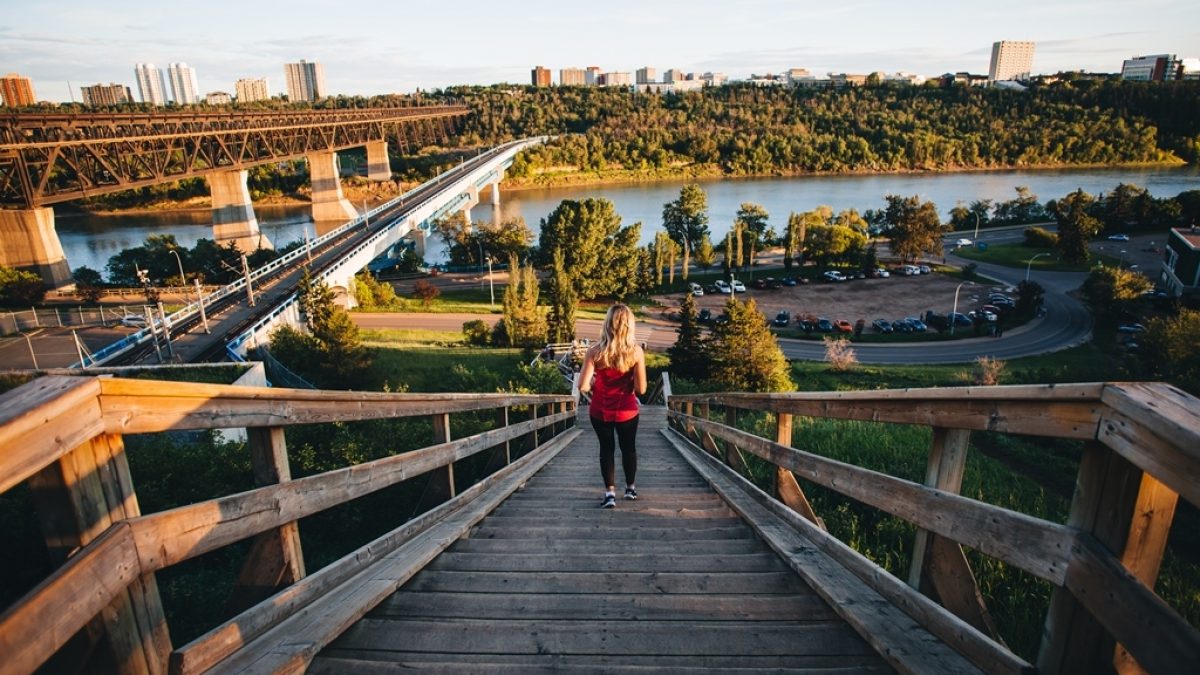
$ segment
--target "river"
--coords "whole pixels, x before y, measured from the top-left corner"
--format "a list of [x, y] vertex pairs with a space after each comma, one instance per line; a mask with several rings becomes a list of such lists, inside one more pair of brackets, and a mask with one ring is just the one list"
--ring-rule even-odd
[[[885, 194], [917, 195], [936, 204], [947, 220], [954, 205], [981, 199], [1004, 201], [1016, 197], [1015, 186], [1027, 186], [1043, 203], [1080, 188], [1091, 193], [1108, 192], [1121, 182], [1145, 186], [1155, 197], [1170, 197], [1183, 191], [1200, 189], [1200, 166], [1176, 168], [1138, 168], [980, 171], [953, 173], [859, 175], [700, 180], [708, 196], [710, 228], [714, 242], [724, 237], [741, 203], [753, 201], [769, 211], [771, 225], [782, 231], [790, 211], [801, 212], [826, 204], [835, 210], [883, 208]], [[181, 244], [191, 248], [200, 237], [212, 238], [209, 212], [191, 211], [119, 216], [65, 214], [57, 218], [57, 231], [72, 269], [84, 265], [103, 272], [109, 257], [126, 248], [140, 245], [150, 234], [173, 233]], [[643, 222], [642, 241], [648, 244], [661, 221], [662, 204], [677, 198], [683, 180], [665, 182], [538, 189], [502, 192], [501, 218], [522, 216], [536, 235], [539, 224], [562, 200], [601, 197], [612, 200], [624, 223]], [[280, 247], [314, 232], [307, 205], [256, 206], [261, 229], [268, 239]], [[471, 211], [474, 220], [491, 220], [492, 208], [484, 202]], [[430, 242], [429, 262], [437, 262], [443, 257], [439, 242]]]

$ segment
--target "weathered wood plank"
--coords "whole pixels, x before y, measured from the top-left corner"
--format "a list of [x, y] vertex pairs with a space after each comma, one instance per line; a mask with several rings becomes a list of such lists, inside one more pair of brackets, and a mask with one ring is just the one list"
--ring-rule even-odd
[[[783, 505], [770, 499], [741, 477], [729, 471], [703, 453], [692, 451], [682, 444], [683, 440], [663, 432], [689, 463], [705, 476], [713, 486], [814, 590], [824, 598], [884, 658], [900, 672], [939, 672], [952, 673], [975, 672], [980, 669], [955, 650], [963, 648], [961, 643], [942, 642], [927, 631], [929, 622], [919, 623], [901, 610], [902, 604], [895, 601], [895, 596], [905, 596], [913, 606], [924, 608], [926, 614], [916, 613], [923, 620], [940, 613], [946, 625], [961, 627], [960, 635], [971, 636], [975, 631], [952, 615], [939, 611], [931, 602], [862, 557], [853, 564], [863, 569], [874, 567], [874, 574], [888, 577], [890, 582], [865, 583], [863, 578], [844, 566], [849, 556], [830, 557], [828, 550], [850, 551], [845, 545]], [[987, 665], [997, 666], [1005, 662], [992, 658]], [[888, 588], [892, 597], [883, 596], [879, 588]]]
[[519, 423], [508, 428], [489, 431], [452, 442], [251, 491], [146, 516], [131, 521], [144, 567], [157, 570], [362, 496], [465, 457], [496, 444], [499, 440], [525, 433], [535, 424], [552, 424], [555, 418], [547, 417], [534, 422]]
[[786, 448], [756, 436], [698, 419], [693, 423], [703, 431], [731, 442], [777, 465], [786, 468], [807, 479], [1009, 563], [1061, 586], [1064, 577], [1072, 533], [1068, 528], [1005, 509], [791, 448]]
[[[624, 551], [623, 546], [600, 544], [583, 539], [484, 539], [472, 537], [458, 542], [450, 550], [454, 552], [485, 554], [520, 553], [532, 551], [550, 554], [616, 553]], [[753, 540], [737, 540], [723, 539], [716, 540], [666, 541], [652, 540], [639, 542], [637, 552], [646, 554], [713, 556], [765, 552], [770, 550]]]
[[131, 529], [126, 523], [118, 523], [83, 548], [62, 567], [0, 615], [0, 666], [0, 675], [14, 675], [34, 672], [78, 631], [123, 594], [128, 586], [138, 579], [141, 572]]
[[648, 572], [621, 572], [581, 575], [565, 573], [541, 573], [519, 574], [508, 572], [469, 572], [427, 571], [418, 575], [406, 586], [406, 590], [416, 591], [542, 593], [628, 594], [637, 589], [651, 589], [664, 594], [722, 593], [729, 594], [757, 593], [762, 595], [801, 593], [806, 587], [793, 572], [746, 573], [734, 575], [711, 573], [675, 573], [662, 575]]
[[636, 541], [652, 536], [661, 541], [674, 541], [702, 539], [750, 539], [754, 536], [741, 525], [722, 528], [708, 528], [700, 529], [627, 526], [615, 519], [610, 519], [609, 524], [597, 524], [584, 529], [569, 526], [553, 527], [542, 527], [534, 531], [523, 530], [519, 528], [497, 528], [487, 524], [481, 526], [477, 536], [493, 537], [498, 539], [593, 538], [598, 541]]
[[554, 675], [560, 673], [636, 673], [644, 675], [693, 675], [704, 672], [717, 672], [729, 675], [761, 675], [765, 673], [784, 672], [796, 675], [893, 675], [894, 671], [874, 655], [803, 655], [769, 656], [746, 655], [732, 656], [719, 655], [699, 656], [695, 655], [661, 656], [591, 654], [583, 655], [547, 655], [541, 656], [494, 654], [477, 656], [436, 653], [408, 652], [395, 660], [378, 660], [385, 656], [374, 650], [348, 650], [340, 649], [317, 658], [307, 672], [316, 675], [342, 675], [348, 672], [365, 674], [407, 672], [474, 675], [483, 672], [500, 675]]
[[142, 433], [170, 430], [281, 426], [322, 422], [355, 421], [429, 415], [570, 400], [568, 396], [489, 394], [402, 394], [371, 392], [346, 392], [246, 387], [172, 382], [169, 388], [154, 382], [105, 377], [101, 385], [100, 405], [109, 431], [124, 433]]
[[[1138, 467], [1164, 483], [1194, 505], [1200, 506], [1200, 445], [1178, 445], [1158, 433], [1160, 428], [1153, 423], [1143, 424], [1116, 409], [1105, 412], [1100, 422], [1097, 439]], [[1200, 424], [1199, 417], [1196, 424]]]
[[[576, 430], [550, 441], [526, 462], [512, 465], [519, 468], [491, 487], [488, 491], [405, 543], [343, 584], [337, 593], [326, 594], [308, 606], [307, 611], [292, 615], [213, 668], [213, 672], [231, 672], [271, 673], [305, 667], [321, 649], [414, 575], [418, 570], [465, 533], [542, 466], [560, 452], [580, 432]], [[556, 416], [542, 419], [552, 424]]]
[[635, 551], [570, 555], [529, 553], [515, 554], [490, 553], [485, 555], [469, 553], [444, 552], [427, 568], [433, 570], [535, 572], [550, 572], [590, 573], [635, 570], [652, 570], [663, 573], [680, 572], [700, 572], [718, 570], [729, 573], [773, 571], [785, 569], [774, 554], [762, 553], [715, 555], [702, 558], [691, 556], [666, 556], [640, 553]]
[[105, 431], [98, 397], [100, 390], [98, 379], [61, 376], [46, 376], [32, 381], [0, 396], [0, 448], [5, 449], [0, 455], [0, 493], [6, 492], [80, 445]]

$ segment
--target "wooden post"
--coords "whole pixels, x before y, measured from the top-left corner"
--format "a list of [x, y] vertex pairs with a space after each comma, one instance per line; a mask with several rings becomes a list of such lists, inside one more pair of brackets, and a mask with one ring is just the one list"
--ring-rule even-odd
[[[509, 426], [509, 408], [506, 406], [497, 409], [497, 425], [502, 428]], [[512, 462], [510, 440], [505, 440], [503, 444], [505, 461], [506, 466]]]
[[[688, 438], [695, 438], [695, 428], [693, 423], [689, 420], [685, 424], [684, 432]], [[683, 412], [689, 416], [693, 416], [694, 406], [691, 401], [688, 401], [683, 404]]]
[[[247, 556], [226, 607], [234, 612], [240, 612], [306, 576], [298, 523], [293, 521], [279, 528], [257, 535]], [[253, 427], [247, 429], [248, 441], [255, 486], [260, 487], [291, 481], [284, 429], [280, 427]]]
[[[438, 499], [437, 504], [455, 497], [455, 480], [453, 463], [449, 463], [446, 467], [432, 471], [431, 489]], [[450, 417], [449, 413], [441, 413], [432, 416], [433, 428], [433, 444], [447, 443], [451, 440]]]
[[[536, 428], [531, 432], [530, 436], [532, 443], [529, 449], [531, 451], [540, 445], [538, 430]], [[531, 405], [531, 420], [535, 422], [538, 418], [538, 405], [535, 403]]]
[[[1177, 496], [1152, 478], [1147, 479], [1134, 465], [1098, 442], [1089, 442], [1085, 446], [1067, 525], [1092, 534], [1127, 566], [1139, 578], [1153, 586], [1166, 538], [1173, 516]], [[1121, 650], [1117, 651], [1113, 639], [1066, 588], [1056, 588], [1053, 592], [1037, 663], [1039, 671], [1045, 673], [1079, 673], [1106, 672], [1118, 666], [1123, 672], [1137, 672], [1137, 665]]]
[[[118, 435], [100, 435], [79, 446], [28, 480], [52, 560], [63, 563], [72, 552], [96, 538], [115, 522], [139, 516], [140, 510], [130, 475], [122, 437]], [[104, 611], [74, 637], [47, 665], [48, 670], [107, 670], [122, 673], [166, 673], [172, 646], [154, 574], [145, 574], [131, 584]], [[105, 646], [101, 650], [90, 649], [98, 641]]]
[[[913, 555], [908, 584], [938, 601], [950, 611], [999, 643], [1004, 644], [985, 603], [961, 546], [955, 542], [918, 529], [915, 536]], [[967, 456], [970, 434], [968, 430], [934, 427], [924, 484], [954, 494], [960, 494]]]
[[[822, 529], [826, 529], [823, 520], [817, 517], [798, 482], [795, 476], [790, 470], [780, 467], [776, 467], [775, 478], [776, 497], [787, 506]], [[792, 446], [793, 416], [788, 413], [776, 412], [776, 443], [790, 447]]]

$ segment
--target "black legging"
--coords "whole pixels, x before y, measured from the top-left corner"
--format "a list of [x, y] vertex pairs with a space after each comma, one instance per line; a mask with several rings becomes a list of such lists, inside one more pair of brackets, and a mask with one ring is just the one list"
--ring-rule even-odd
[[635, 441], [638, 424], [638, 416], [623, 422], [606, 422], [590, 416], [592, 425], [598, 437], [600, 448], [600, 463], [605, 486], [615, 486], [615, 455], [614, 430], [622, 452], [622, 463], [627, 485], [633, 485], [637, 468], [637, 459]]

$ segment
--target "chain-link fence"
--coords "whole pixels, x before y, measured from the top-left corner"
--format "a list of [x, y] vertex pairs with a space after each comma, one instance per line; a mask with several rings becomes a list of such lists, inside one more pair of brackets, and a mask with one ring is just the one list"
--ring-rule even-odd
[[53, 307], [33, 308], [0, 312], [0, 334], [7, 335], [39, 328], [102, 326], [111, 326], [120, 322], [124, 317], [138, 317], [138, 319], [129, 319], [131, 327], [139, 327], [144, 325], [145, 305], [110, 305], [95, 307]]

